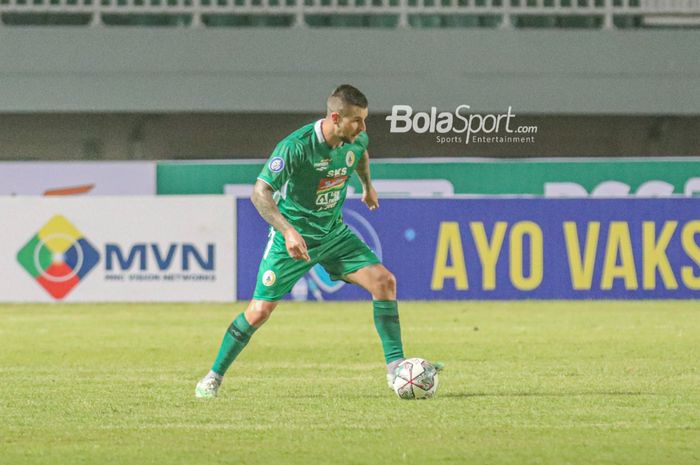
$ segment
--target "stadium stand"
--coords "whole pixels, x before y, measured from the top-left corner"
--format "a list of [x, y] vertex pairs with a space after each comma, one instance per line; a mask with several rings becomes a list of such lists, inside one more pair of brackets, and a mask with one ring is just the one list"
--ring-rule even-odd
[[700, 26], [700, 0], [0, 0], [0, 13], [2, 24], [10, 26], [146, 26], [206, 28], [226, 27], [325, 28], [514, 28], [619, 29], [657, 27], [674, 27], [683, 28]]

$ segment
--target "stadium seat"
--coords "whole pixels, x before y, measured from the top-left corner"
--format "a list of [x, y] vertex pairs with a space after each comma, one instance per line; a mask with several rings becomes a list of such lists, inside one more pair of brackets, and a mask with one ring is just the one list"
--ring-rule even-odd
[[438, 28], [442, 26], [442, 17], [439, 15], [409, 15], [408, 21], [410, 26], [420, 28]]
[[[348, 28], [397, 28], [406, 18], [409, 28], [496, 28], [502, 25], [505, 17], [514, 28], [573, 29], [600, 29], [610, 26], [621, 29], [653, 27], [700, 27], [700, 6], [696, 0], [685, 2], [681, 9], [678, 2], [643, 2], [639, 0], [0, 0], [0, 17], [3, 24], [14, 26], [87, 26], [91, 25], [161, 27], [185, 27], [202, 25], [206, 27], [290, 27], [301, 21], [311, 27]], [[296, 9], [300, 6], [309, 8], [303, 12]], [[672, 18], [679, 18], [676, 24]]]
[[602, 27], [603, 21], [603, 16], [563, 16], [557, 18], [557, 27], [570, 29], [581, 28], [597, 29]]
[[91, 22], [92, 15], [88, 13], [6, 13], [2, 15], [2, 24], [9, 26], [86, 26]]
[[399, 20], [398, 15], [386, 14], [388, 15], [372, 15], [368, 16], [367, 21], [367, 26], [374, 28], [393, 28], [397, 27]]
[[107, 26], [137, 26], [160, 27], [166, 27], [189, 26], [192, 19], [191, 15], [183, 14], [106, 14], [102, 15], [102, 23]]
[[613, 23], [616, 28], [622, 29], [626, 29], [637, 28], [642, 27], [642, 20], [641, 16], [628, 16], [615, 15], [613, 18]]
[[448, 16], [445, 20], [445, 27], [452, 27], [467, 28], [478, 27], [480, 26], [479, 17], [474, 15], [457, 15], [453, 16]]
[[552, 16], [528, 15], [523, 15], [521, 16], [514, 16], [512, 19], [512, 23], [514, 27], [519, 28], [552, 28], [556, 27], [556, 18]]

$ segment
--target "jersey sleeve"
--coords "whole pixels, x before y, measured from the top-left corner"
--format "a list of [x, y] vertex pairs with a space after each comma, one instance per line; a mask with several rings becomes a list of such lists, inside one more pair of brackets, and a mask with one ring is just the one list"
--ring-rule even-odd
[[299, 146], [290, 141], [282, 141], [276, 147], [260, 172], [257, 178], [268, 184], [276, 191], [280, 190], [283, 185], [288, 181], [295, 168], [300, 162], [303, 154]]

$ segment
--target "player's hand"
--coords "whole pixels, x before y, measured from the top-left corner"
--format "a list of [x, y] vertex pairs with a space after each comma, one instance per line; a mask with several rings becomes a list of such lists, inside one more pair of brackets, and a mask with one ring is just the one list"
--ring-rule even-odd
[[378, 196], [376, 191], [373, 186], [370, 185], [367, 189], [363, 189], [362, 198], [361, 197], [362, 202], [366, 204], [369, 210], [376, 210], [379, 206]]
[[292, 259], [310, 261], [310, 257], [308, 253], [307, 246], [301, 235], [292, 227], [290, 227], [284, 232], [285, 243], [288, 253]]

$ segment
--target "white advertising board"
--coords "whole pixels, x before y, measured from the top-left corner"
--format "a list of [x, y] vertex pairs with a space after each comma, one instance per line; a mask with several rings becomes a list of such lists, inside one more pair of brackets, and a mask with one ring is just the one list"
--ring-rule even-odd
[[156, 162], [73, 162], [0, 162], [0, 195], [156, 195]]
[[0, 235], [0, 302], [105, 302], [206, 301], [227, 302], [235, 300], [235, 203], [231, 196], [39, 197], [0, 197], [0, 216], [3, 224]]

